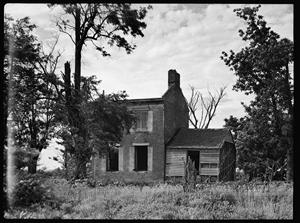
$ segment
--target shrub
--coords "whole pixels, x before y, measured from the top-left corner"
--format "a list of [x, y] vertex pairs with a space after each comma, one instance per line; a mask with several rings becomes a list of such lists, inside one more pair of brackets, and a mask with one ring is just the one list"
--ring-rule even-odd
[[91, 178], [88, 178], [87, 183], [88, 186], [92, 188], [95, 188], [97, 183], [95, 179]]
[[237, 202], [237, 200], [234, 194], [230, 192], [225, 192], [220, 195], [220, 199], [222, 202], [226, 201], [230, 204], [228, 205], [235, 205]]
[[59, 208], [60, 204], [62, 201], [55, 196], [51, 188], [44, 184], [45, 179], [43, 174], [30, 174], [22, 172], [18, 172], [18, 177], [19, 181], [16, 184], [13, 193], [13, 207], [28, 207], [36, 204], [47, 205], [53, 208]]
[[13, 201], [14, 199], [13, 205], [16, 206], [25, 207], [35, 203], [45, 201], [46, 197], [47, 189], [43, 187], [43, 186], [40, 181], [41, 180], [33, 179], [27, 179], [23, 180], [20, 180], [16, 185], [13, 194]]

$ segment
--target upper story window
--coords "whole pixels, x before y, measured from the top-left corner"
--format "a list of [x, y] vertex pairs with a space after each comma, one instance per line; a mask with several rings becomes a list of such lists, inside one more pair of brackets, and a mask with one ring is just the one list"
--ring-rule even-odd
[[148, 120], [148, 111], [136, 111], [136, 126], [135, 126], [137, 131], [146, 131], [148, 130], [147, 126]]

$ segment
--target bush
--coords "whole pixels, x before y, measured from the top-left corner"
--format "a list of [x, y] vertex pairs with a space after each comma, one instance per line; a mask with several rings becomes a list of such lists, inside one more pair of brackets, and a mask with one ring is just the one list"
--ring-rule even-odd
[[88, 178], [87, 183], [88, 186], [92, 188], [95, 188], [97, 183], [97, 181], [92, 178]]
[[45, 201], [47, 198], [46, 193], [47, 195], [47, 188], [43, 187], [43, 185], [40, 180], [36, 179], [23, 179], [25, 180], [20, 180], [16, 185], [13, 194], [13, 201], [14, 199], [13, 206], [26, 207], [27, 207], [35, 203], [39, 203]]
[[38, 204], [43, 206], [47, 205], [53, 208], [59, 208], [62, 201], [55, 196], [52, 189], [44, 183], [45, 179], [45, 175], [41, 173], [33, 174], [29, 174], [25, 172], [19, 172], [17, 179], [19, 179], [15, 186], [13, 193], [13, 207], [28, 207], [30, 206], [35, 207], [34, 204]]

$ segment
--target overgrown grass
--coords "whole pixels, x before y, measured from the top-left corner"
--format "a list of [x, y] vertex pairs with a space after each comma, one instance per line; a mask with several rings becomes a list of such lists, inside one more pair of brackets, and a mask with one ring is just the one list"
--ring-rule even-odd
[[282, 182], [274, 182], [267, 184], [240, 184], [236, 182], [230, 183], [203, 184], [198, 186], [195, 191], [184, 193], [181, 185], [159, 184], [152, 186], [140, 186], [130, 185], [124, 186], [110, 185], [92, 188], [84, 184], [77, 184], [77, 186], [70, 186], [66, 180], [52, 178], [46, 182], [48, 186], [52, 187], [56, 196], [60, 198], [63, 202], [60, 206], [55, 208], [48, 206], [41, 207], [37, 205], [26, 208], [9, 210], [5, 214], [5, 218], [42, 218], [83, 219], [293, 219], [293, 185]]

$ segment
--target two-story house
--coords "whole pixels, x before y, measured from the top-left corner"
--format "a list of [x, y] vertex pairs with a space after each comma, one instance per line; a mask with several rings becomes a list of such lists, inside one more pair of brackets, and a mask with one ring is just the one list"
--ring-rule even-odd
[[143, 181], [164, 180], [169, 177], [179, 177], [184, 175], [184, 164], [189, 156], [195, 162], [195, 166], [202, 180], [234, 180], [235, 166], [235, 148], [230, 131], [226, 129], [189, 129], [189, 112], [186, 100], [180, 87], [180, 75], [174, 70], [169, 70], [168, 75], [168, 88], [161, 98], [133, 99], [127, 101], [128, 109], [132, 110], [136, 115], [136, 125], [130, 130], [129, 134], [125, 132], [119, 147], [108, 155], [100, 156], [94, 156], [92, 164], [93, 171], [95, 179], [105, 176], [112, 178], [128, 180], [135, 180], [142, 179]]

